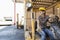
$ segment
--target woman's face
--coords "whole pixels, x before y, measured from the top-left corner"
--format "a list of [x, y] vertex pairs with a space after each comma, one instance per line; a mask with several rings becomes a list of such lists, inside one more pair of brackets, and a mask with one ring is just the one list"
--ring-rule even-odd
[[49, 22], [53, 22], [53, 18], [51, 16], [49, 19]]
[[47, 24], [47, 26], [50, 26], [51, 25], [48, 21]]
[[49, 19], [49, 22], [53, 22], [55, 18], [54, 14], [53, 16], [52, 14]]
[[51, 16], [49, 19], [49, 22], [54, 22], [55, 20], [55, 16]]

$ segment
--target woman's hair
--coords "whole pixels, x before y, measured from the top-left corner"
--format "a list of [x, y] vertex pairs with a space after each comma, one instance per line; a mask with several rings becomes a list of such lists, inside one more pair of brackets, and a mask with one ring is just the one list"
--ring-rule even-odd
[[53, 19], [54, 22], [58, 22], [59, 18], [57, 15], [52, 14], [48, 16]]
[[55, 16], [55, 17], [58, 23], [59, 20], [59, 17], [57, 16]]

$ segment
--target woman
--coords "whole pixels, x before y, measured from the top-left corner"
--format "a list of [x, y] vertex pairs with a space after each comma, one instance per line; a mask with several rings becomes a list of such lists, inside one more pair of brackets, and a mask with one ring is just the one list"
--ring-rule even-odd
[[60, 40], [60, 29], [58, 23], [58, 17], [55, 16], [57, 15], [52, 14], [48, 17], [51, 17], [49, 19], [49, 23], [52, 25], [50, 25], [54, 30], [55, 34], [58, 40], [59, 38]]

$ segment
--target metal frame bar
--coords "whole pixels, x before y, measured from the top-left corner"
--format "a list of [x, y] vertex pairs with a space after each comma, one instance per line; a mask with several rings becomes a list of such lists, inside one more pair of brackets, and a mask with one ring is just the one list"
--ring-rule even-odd
[[15, 0], [14, 1], [14, 26], [16, 23], [16, 4]]
[[[45, 2], [31, 2], [34, 3], [38, 3], [36, 4], [43, 3]], [[51, 4], [53, 3], [44, 3], [46, 4]]]
[[55, 7], [53, 7], [53, 14], [55, 14], [55, 9], [54, 11]]
[[31, 1], [34, 2], [39, 2], [50, 3], [55, 3], [53, 2], [42, 1]]
[[49, 6], [51, 5], [45, 4], [34, 4], [37, 5], [44, 5]]

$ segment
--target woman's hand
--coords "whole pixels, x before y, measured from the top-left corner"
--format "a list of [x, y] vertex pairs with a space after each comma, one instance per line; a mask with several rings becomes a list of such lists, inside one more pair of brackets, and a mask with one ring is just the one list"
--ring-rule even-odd
[[50, 26], [51, 25], [48, 21], [47, 24], [47, 26]]

